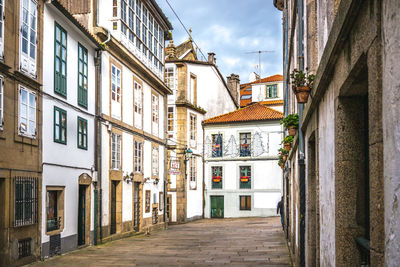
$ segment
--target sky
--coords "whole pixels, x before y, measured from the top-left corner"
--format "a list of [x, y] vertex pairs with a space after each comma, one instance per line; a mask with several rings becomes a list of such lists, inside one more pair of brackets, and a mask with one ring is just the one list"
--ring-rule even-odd
[[[273, 6], [273, 0], [167, 0], [173, 8], [187, 28], [192, 28], [192, 37], [206, 57], [209, 52], [214, 52], [216, 56], [216, 64], [225, 78], [232, 73], [239, 74], [241, 83], [248, 83], [250, 73], [259, 71], [256, 67], [259, 61], [259, 54], [247, 52], [261, 51], [273, 51], [261, 54], [261, 78], [276, 74], [282, 74], [282, 13]], [[165, 0], [156, 0], [174, 28], [172, 32], [175, 46], [188, 39], [188, 35]], [[197, 54], [201, 60], [201, 53]]]

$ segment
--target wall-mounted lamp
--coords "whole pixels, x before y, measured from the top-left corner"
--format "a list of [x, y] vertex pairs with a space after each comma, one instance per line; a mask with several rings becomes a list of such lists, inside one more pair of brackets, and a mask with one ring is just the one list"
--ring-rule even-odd
[[126, 183], [128, 184], [133, 181], [134, 175], [132, 171], [129, 175], [128, 172], [123, 178]]
[[193, 152], [189, 147], [185, 152], [184, 156], [185, 154], [185, 162], [189, 161], [192, 156]]

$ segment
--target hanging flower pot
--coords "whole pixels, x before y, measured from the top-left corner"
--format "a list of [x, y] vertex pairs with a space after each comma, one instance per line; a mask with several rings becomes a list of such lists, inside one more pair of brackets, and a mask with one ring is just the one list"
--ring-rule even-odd
[[295, 136], [297, 133], [297, 128], [296, 128], [293, 126], [289, 126], [288, 129], [288, 134], [291, 136]]
[[301, 87], [296, 87], [295, 94], [296, 94], [296, 98], [298, 103], [307, 103], [309, 95], [311, 90], [310, 87], [306, 86], [299, 86]]
[[287, 155], [283, 154], [282, 155], [282, 160], [284, 164], [287, 160]]
[[286, 151], [287, 149], [289, 151], [291, 148], [291, 143], [284, 143], [284, 147]]

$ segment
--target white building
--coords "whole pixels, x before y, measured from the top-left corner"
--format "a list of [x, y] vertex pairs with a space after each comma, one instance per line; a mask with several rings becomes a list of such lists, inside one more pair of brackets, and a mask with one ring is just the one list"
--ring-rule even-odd
[[99, 180], [102, 193], [100, 221], [100, 238], [104, 240], [114, 239], [133, 232], [148, 231], [155, 227], [164, 226], [164, 198], [166, 174], [166, 120], [167, 94], [171, 93], [164, 83], [164, 39], [169, 37], [168, 31], [173, 27], [154, 1], [117, 1], [105, 0], [92, 9], [97, 17], [97, 26], [91, 30], [105, 43], [106, 50], [101, 56], [101, 97], [99, 105], [101, 120], [99, 136], [101, 143], [100, 152], [101, 156], [100, 161], [101, 176]]
[[[228, 86], [215, 64], [214, 54], [210, 53], [208, 61], [198, 60], [191, 39], [175, 47], [171, 41], [167, 48], [166, 81], [167, 85], [172, 89], [173, 95], [168, 96], [168, 115], [167, 130], [168, 138], [169, 182], [167, 203], [168, 209], [169, 221], [180, 223], [203, 217], [203, 162], [202, 158], [203, 144], [203, 131], [200, 122], [210, 117], [236, 110], [239, 91], [239, 80], [236, 76], [236, 86]], [[185, 154], [189, 149], [193, 152], [192, 158], [185, 160]]]
[[43, 136], [42, 148], [43, 162], [42, 205], [42, 239], [42, 257], [46, 257], [71, 250], [83, 245], [88, 245], [93, 242], [94, 216], [93, 186], [92, 182], [97, 178], [94, 171], [95, 159], [95, 50], [101, 48], [100, 44], [60, 5], [56, 1], [44, 4], [43, 35], [45, 47], [43, 51], [43, 124], [42, 128]]
[[281, 112], [283, 112], [283, 76], [279, 74], [274, 75], [266, 77], [261, 79], [253, 73], [250, 76], [250, 83], [240, 84], [240, 107], [244, 107], [252, 103], [261, 101], [266, 103], [264, 104]]
[[276, 215], [276, 206], [282, 195], [282, 171], [278, 164], [278, 150], [280, 146], [282, 135], [282, 128], [280, 124], [283, 114], [260, 103], [255, 103], [239, 110], [205, 120], [203, 124], [205, 139], [204, 149], [205, 191], [205, 201], [204, 214], [205, 218], [232, 217], [270, 216]]

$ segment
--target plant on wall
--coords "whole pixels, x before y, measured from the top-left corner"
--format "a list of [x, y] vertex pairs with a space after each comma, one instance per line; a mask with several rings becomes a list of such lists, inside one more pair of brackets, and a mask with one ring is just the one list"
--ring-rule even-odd
[[289, 134], [290, 136], [294, 136], [296, 135], [299, 123], [299, 117], [297, 113], [293, 114], [290, 114], [280, 121], [287, 130], [288, 128]]
[[307, 70], [306, 68], [306, 72], [305, 72], [301, 70], [294, 69], [290, 76], [293, 90], [296, 95], [297, 101], [299, 103], [307, 103], [308, 99], [308, 97], [313, 86], [314, 78], [315, 80], [315, 75], [313, 74], [308, 74]]
[[289, 153], [289, 151], [283, 148], [281, 148], [277, 151], [279, 151], [279, 157], [282, 157], [283, 163], [285, 163], [287, 159], [287, 157]]
[[289, 135], [285, 137], [282, 143], [284, 144], [285, 151], [286, 150], [288, 150], [288, 152], [291, 148], [291, 143], [293, 142], [294, 138], [294, 137]]

